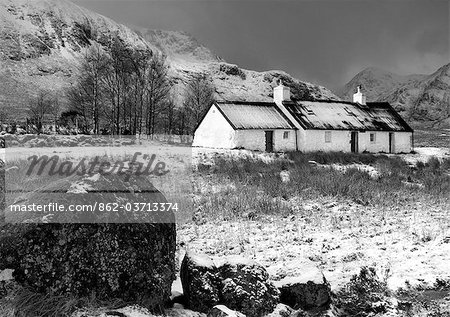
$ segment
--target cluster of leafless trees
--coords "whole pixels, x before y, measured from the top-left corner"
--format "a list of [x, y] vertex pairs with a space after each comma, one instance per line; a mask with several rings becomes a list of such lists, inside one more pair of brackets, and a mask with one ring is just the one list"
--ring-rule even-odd
[[69, 117], [76, 120], [77, 127], [82, 133], [107, 134], [153, 134], [157, 133], [176, 134], [192, 134], [198, 122], [203, 114], [213, 101], [214, 95], [214, 89], [210, 80], [204, 75], [193, 76], [181, 98], [176, 98], [168, 74], [168, 67], [163, 56], [154, 53], [148, 49], [137, 50], [128, 47], [120, 38], [116, 38], [106, 50], [100, 45], [92, 45], [82, 60], [79, 79], [67, 92], [68, 108], [62, 115], [65, 123]]
[[27, 126], [32, 127], [36, 130], [28, 132], [37, 132], [38, 134], [42, 132], [45, 119], [50, 119], [55, 128], [59, 119], [61, 107], [60, 106], [60, 101], [57, 95], [49, 91], [45, 90], [40, 90], [36, 96], [30, 100], [29, 110], [28, 111]]

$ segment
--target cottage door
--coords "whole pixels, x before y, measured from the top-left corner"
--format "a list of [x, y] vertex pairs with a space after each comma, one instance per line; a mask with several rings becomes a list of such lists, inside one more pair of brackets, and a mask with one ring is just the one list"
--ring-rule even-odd
[[265, 131], [265, 142], [266, 152], [273, 152], [273, 131]]
[[389, 153], [394, 153], [395, 151], [395, 144], [394, 133], [390, 132], [392, 133], [389, 133]]
[[351, 132], [351, 152], [354, 153], [358, 153], [358, 132]]

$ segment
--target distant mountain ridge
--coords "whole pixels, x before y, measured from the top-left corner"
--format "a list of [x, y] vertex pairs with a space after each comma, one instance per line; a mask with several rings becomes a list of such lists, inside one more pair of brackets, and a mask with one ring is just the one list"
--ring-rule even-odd
[[132, 48], [139, 49], [146, 48], [166, 55], [169, 66], [169, 74], [177, 96], [181, 99], [187, 80], [195, 73], [205, 73], [211, 76], [214, 82], [218, 99], [229, 99], [267, 101], [272, 98], [272, 87], [276, 85], [279, 79], [292, 88], [294, 96], [307, 98], [328, 99], [339, 99], [331, 91], [323, 87], [301, 81], [282, 71], [257, 72], [240, 68], [236, 65], [227, 63], [185, 32], [139, 29], [135, 30], [65, 0], [0, 0], [0, 110], [4, 109], [14, 118], [24, 121], [30, 98], [42, 89], [58, 91], [64, 99], [64, 90], [75, 82], [78, 74], [78, 65], [84, 53], [91, 44], [96, 43], [106, 48], [113, 37], [117, 36]]
[[132, 27], [132, 29], [145, 39], [149, 43], [153, 45], [170, 59], [181, 59], [202, 62], [210, 62], [225, 61], [208, 48], [199, 43], [192, 35], [186, 32], [182, 31], [155, 30], [142, 28]]
[[415, 126], [426, 127], [450, 127], [450, 63], [438, 69], [437, 71], [429, 75], [412, 75], [402, 76], [383, 70], [376, 68], [369, 68], [365, 69], [359, 73], [336, 94], [344, 99], [350, 99], [358, 85], [362, 85], [368, 101], [386, 101], [392, 104], [397, 111]]

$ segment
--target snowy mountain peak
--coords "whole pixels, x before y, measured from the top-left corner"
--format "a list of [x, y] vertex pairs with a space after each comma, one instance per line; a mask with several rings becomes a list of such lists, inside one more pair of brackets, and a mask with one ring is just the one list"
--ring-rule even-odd
[[184, 31], [178, 31], [156, 30], [141, 28], [132, 28], [146, 40], [151, 43], [171, 59], [182, 59], [191, 61], [210, 62], [222, 61], [222, 59], [215, 54], [209, 49], [200, 43], [190, 34]]
[[367, 68], [357, 74], [338, 94], [341, 97], [348, 100], [355, 90], [357, 86], [361, 84], [364, 88], [368, 101], [386, 101], [391, 103], [407, 120], [412, 121], [417, 125], [424, 126], [450, 126], [450, 64], [446, 64], [430, 75], [399, 75], [373, 67]]
[[66, 0], [0, 0], [0, 80], [0, 109], [15, 109], [6, 111], [19, 120], [25, 120], [30, 98], [41, 90], [48, 90], [59, 92], [63, 100], [65, 90], [76, 81], [78, 74], [78, 66], [86, 51], [93, 43], [102, 46], [107, 53], [114, 38], [118, 37], [131, 49], [149, 49], [153, 51], [161, 51], [167, 58], [170, 80], [178, 97], [182, 98], [185, 84], [196, 73], [208, 74], [214, 83], [218, 99], [260, 100], [272, 100], [272, 89], [275, 81], [282, 77], [284, 82], [289, 82], [296, 97], [305, 96], [318, 99], [336, 99], [337, 97], [326, 88], [303, 82], [283, 72], [258, 72], [242, 69], [236, 65], [228, 64], [187, 32], [141, 29], [134, 30], [101, 15], [76, 5]]

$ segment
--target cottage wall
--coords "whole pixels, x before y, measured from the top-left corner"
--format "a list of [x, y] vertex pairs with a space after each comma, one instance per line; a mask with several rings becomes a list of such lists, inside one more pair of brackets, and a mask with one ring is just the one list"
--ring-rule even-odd
[[325, 137], [325, 130], [299, 130], [299, 151], [307, 152], [316, 151], [346, 151], [350, 152], [350, 131], [343, 131], [335, 130], [331, 131], [331, 142], [326, 142]]
[[[359, 133], [359, 151], [362, 152], [366, 151], [368, 152], [375, 153], [382, 152], [389, 153], [389, 131], [368, 131], [364, 133]], [[412, 141], [412, 132], [394, 132], [394, 153], [408, 153], [413, 150]], [[371, 132], [375, 134], [375, 141], [370, 141], [370, 136]]]
[[[327, 130], [298, 130], [299, 146], [299, 150], [307, 152], [316, 151], [336, 151], [351, 152], [351, 131], [346, 130], [342, 131], [338, 130], [328, 130], [331, 136], [330, 142], [327, 142], [325, 134]], [[385, 131], [368, 131], [364, 132], [358, 132], [358, 148], [359, 152], [365, 152], [377, 153], [382, 152], [389, 153], [389, 132]], [[412, 132], [394, 132], [394, 153], [408, 153], [413, 150], [411, 140], [412, 136]], [[375, 140], [371, 142], [370, 137], [370, 133], [375, 133]]]
[[214, 104], [209, 110], [202, 122], [199, 126], [195, 133], [193, 142], [193, 146], [216, 148], [229, 148], [229, 149], [237, 147], [236, 144], [236, 135], [235, 131], [232, 127], [220, 112]]
[[[274, 151], [295, 151], [296, 149], [295, 130], [236, 130], [236, 144], [238, 148], [243, 148], [253, 150], [265, 151], [266, 147], [265, 136], [265, 131], [274, 131], [274, 141], [273, 143]], [[289, 132], [288, 138], [284, 140], [284, 132]]]
[[[277, 151], [295, 151], [297, 150], [296, 146], [296, 130], [274, 130], [274, 150]], [[288, 138], [284, 140], [284, 133], [288, 131]]]
[[243, 148], [253, 150], [265, 151], [265, 134], [264, 130], [236, 130], [236, 148]]
[[398, 153], [408, 153], [414, 150], [413, 137], [413, 132], [396, 132], [395, 135], [395, 152]]

